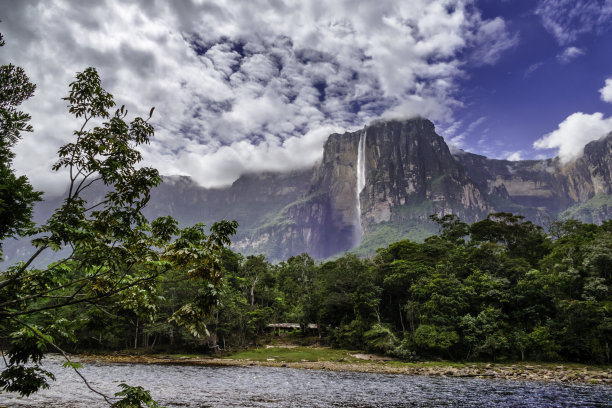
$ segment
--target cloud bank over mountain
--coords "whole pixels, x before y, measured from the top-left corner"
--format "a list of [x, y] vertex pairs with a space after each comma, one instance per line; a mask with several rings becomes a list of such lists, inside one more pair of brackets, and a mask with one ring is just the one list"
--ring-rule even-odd
[[98, 68], [106, 88], [134, 114], [145, 115], [151, 106], [157, 106], [153, 120], [157, 134], [145, 155], [147, 163], [153, 163], [163, 174], [189, 174], [205, 187], [230, 183], [243, 172], [286, 169], [311, 165], [321, 154], [323, 141], [330, 132], [359, 127], [378, 117], [423, 115], [444, 124], [453, 120], [453, 108], [462, 104], [457, 95], [457, 80], [465, 74], [465, 67], [495, 64], [503, 52], [517, 45], [519, 37], [510, 31], [502, 17], [484, 19], [473, 0], [417, 0], [408, 2], [385, 0], [373, 2], [299, 0], [234, 2], [230, 1], [78, 1], [3, 1], [1, 26], [7, 42], [0, 60], [22, 66], [38, 86], [36, 94], [24, 107], [32, 114], [35, 135], [27, 135], [20, 144], [16, 164], [20, 171], [31, 175], [36, 187], [59, 191], [63, 188], [48, 171], [58, 147], [69, 139], [75, 126], [61, 101], [74, 74], [90, 65]]
[[603, 136], [612, 131], [612, 117], [605, 118], [603, 114], [599, 112], [592, 114], [587, 114], [579, 112], [567, 117], [563, 122], [559, 124], [558, 129], [548, 134], [534, 142], [534, 148], [539, 149], [558, 149], [558, 155], [562, 162], [566, 163], [573, 159], [582, 155], [583, 149], [588, 142], [599, 139]]

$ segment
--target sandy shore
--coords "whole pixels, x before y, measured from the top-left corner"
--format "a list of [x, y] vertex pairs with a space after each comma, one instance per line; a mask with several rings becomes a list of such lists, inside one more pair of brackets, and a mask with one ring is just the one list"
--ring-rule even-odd
[[612, 369], [608, 368], [570, 365], [546, 365], [534, 364], [530, 365], [518, 364], [511, 365], [497, 364], [438, 364], [424, 363], [406, 364], [388, 361], [339, 362], [327, 361], [312, 362], [256, 361], [222, 358], [176, 357], [157, 355], [140, 355], [136, 356], [128, 355], [84, 355], [79, 358], [85, 362], [89, 361], [117, 363], [166, 364], [222, 366], [253, 366], [286, 367], [300, 369], [310, 369], [408, 375], [442, 376], [449, 377], [472, 377], [570, 383], [592, 383], [612, 385]]

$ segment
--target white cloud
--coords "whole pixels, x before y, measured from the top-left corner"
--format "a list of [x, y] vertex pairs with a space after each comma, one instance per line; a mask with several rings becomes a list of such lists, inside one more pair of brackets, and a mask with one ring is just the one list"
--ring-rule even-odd
[[465, 148], [465, 139], [467, 135], [466, 133], [462, 133], [449, 139], [447, 139], [447, 142], [451, 151], [455, 151], [460, 150]]
[[476, 120], [469, 124], [469, 125], [466, 130], [466, 132], [470, 133], [472, 132], [481, 125], [487, 120], [487, 117], [485, 116], [481, 116], [483, 117], [480, 117]]
[[23, 106], [32, 114], [35, 132], [18, 145], [15, 165], [20, 172], [29, 174], [38, 188], [64, 188], [46, 171], [54, 160], [56, 149], [70, 138], [75, 125], [61, 100], [75, 72], [90, 66], [98, 67], [105, 88], [134, 114], [145, 115], [151, 106], [157, 106], [153, 120], [157, 135], [144, 153], [148, 164], [154, 164], [164, 174], [188, 174], [205, 187], [229, 183], [243, 171], [262, 169], [288, 169], [312, 164], [322, 153], [323, 130], [357, 128], [377, 117], [423, 115], [443, 124], [452, 122], [452, 110], [461, 104], [457, 99], [458, 82], [466, 64], [494, 64], [503, 52], [518, 43], [518, 36], [511, 34], [502, 19], [483, 20], [474, 0], [381, 0], [374, 2], [303, 0], [237, 2], [210, 0], [167, 2], [105, 0], [97, 2], [4, 0], [2, 30], [8, 44], [0, 50], [0, 62], [12, 62], [23, 67], [38, 86], [36, 96]]
[[506, 160], [514, 161], [518, 161], [522, 160], [522, 152], [520, 151], [516, 151], [514, 152], [508, 153], [506, 156]]
[[543, 66], [543, 62], [538, 62], [531, 65], [525, 70], [524, 77], [526, 78], [530, 76], [536, 71]]
[[612, 117], [605, 118], [602, 113], [587, 114], [579, 112], [567, 117], [564, 121], [559, 124], [558, 129], [550, 133], [535, 141], [533, 145], [535, 149], [556, 149], [559, 157], [564, 164], [582, 155], [584, 147], [588, 142], [598, 139], [612, 131]]
[[178, 157], [167, 153], [166, 159], [175, 166], [169, 169], [167, 174], [178, 175], [206, 174], [215, 179], [219, 186], [229, 184], [245, 173], [267, 171], [284, 171], [288, 169], [298, 169], [310, 167], [316, 160], [321, 159], [322, 146], [330, 134], [344, 131], [340, 127], [324, 126], [307, 133], [301, 137], [291, 137], [283, 141], [271, 139], [256, 145], [246, 140], [235, 142], [228, 146], [224, 146], [213, 152], [207, 153], [204, 149], [181, 153]]
[[[465, 139], [469, 136], [473, 134], [475, 130], [483, 124], [487, 120], [487, 116], [483, 116], [469, 123], [469, 124], [461, 133], [457, 134], [458, 129], [463, 126], [463, 122], [459, 122], [448, 128], [443, 130], [442, 133], [447, 139], [447, 141], [452, 149], [456, 150], [466, 148]], [[478, 132], [482, 135], [483, 132]]]
[[583, 55], [584, 55], [584, 51], [582, 49], [572, 46], [565, 48], [563, 52], [557, 55], [557, 57], [558, 61], [562, 64], [567, 64], [573, 60]]
[[476, 41], [478, 45], [475, 49], [472, 59], [478, 63], [485, 65], [492, 65], [496, 63], [505, 50], [515, 47], [519, 42], [519, 35], [515, 33], [512, 36], [507, 29], [505, 21], [498, 17], [482, 24], [476, 34]]
[[541, 0], [537, 6], [536, 13], [540, 18], [544, 27], [554, 36], [559, 45], [565, 46], [574, 42], [582, 35], [593, 32], [599, 34], [609, 29], [612, 19], [612, 0]]
[[601, 95], [601, 99], [606, 102], [612, 103], [612, 78], [606, 79], [605, 86], [601, 89], [599, 91]]

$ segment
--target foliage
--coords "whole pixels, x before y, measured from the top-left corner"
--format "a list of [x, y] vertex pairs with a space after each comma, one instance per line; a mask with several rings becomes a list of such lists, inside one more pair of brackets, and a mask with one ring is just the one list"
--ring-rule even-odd
[[[12, 149], [22, 136], [22, 132], [32, 132], [33, 128], [29, 123], [30, 115], [18, 110], [18, 106], [34, 94], [35, 88], [22, 68], [9, 64], [0, 66], [0, 257], [2, 253], [2, 240], [24, 234], [32, 227], [31, 220], [33, 205], [36, 201], [40, 201], [41, 193], [35, 192], [25, 176], [16, 176], [11, 166], [15, 155]], [[5, 44], [0, 33], [0, 47]]]
[[610, 361], [611, 310], [612, 222], [600, 226], [567, 221], [552, 224], [550, 237], [540, 228], [513, 214], [497, 213], [469, 226], [454, 217], [433, 217], [441, 224], [441, 235], [428, 238], [423, 242], [399, 241], [379, 250], [373, 259], [361, 259], [351, 253], [317, 266], [304, 254], [273, 266], [260, 257], [243, 258], [227, 252], [222, 292], [228, 296], [220, 306], [214, 328], [218, 337], [226, 339], [225, 348], [241, 346], [261, 338], [266, 323], [299, 322], [305, 335], [307, 323], [316, 323], [323, 340], [334, 346], [352, 349], [362, 349], [412, 361], [419, 356], [431, 358], [503, 360], [508, 359], [566, 360], [601, 363]]
[[364, 333], [366, 348], [371, 351], [386, 354], [388, 354], [395, 350], [398, 344], [397, 338], [390, 328], [388, 326], [377, 323], [373, 325], [370, 329]]
[[150, 393], [139, 386], [131, 387], [124, 383], [119, 384], [119, 386], [123, 390], [115, 394], [116, 397], [124, 397], [112, 405], [113, 408], [139, 408], [145, 406], [151, 408], [162, 408], [151, 398]]
[[416, 352], [411, 348], [413, 348], [411, 339], [407, 335], [403, 340], [398, 343], [392, 350], [387, 351], [388, 355], [397, 359], [402, 360], [408, 362], [413, 362], [418, 360], [419, 358]]
[[[81, 127], [74, 132], [72, 141], [61, 147], [53, 171], [64, 170], [69, 182], [65, 199], [45, 224], [31, 229], [31, 201], [16, 221], [3, 222], [2, 238], [23, 233], [26, 228], [37, 235], [32, 241], [35, 251], [29, 259], [7, 268], [0, 273], [0, 333], [8, 362], [0, 377], [0, 388], [28, 395], [48, 385], [47, 380], [54, 377], [40, 367], [44, 353], [50, 349], [63, 352], [61, 348], [95, 332], [102, 343], [102, 332], [125, 334], [124, 327], [133, 331], [134, 347], [142, 336], [147, 322], [154, 322], [162, 301], [159, 290], [168, 277], [189, 287], [189, 297], [182, 297], [170, 314], [163, 316], [167, 324], [183, 328], [193, 337], [208, 334], [205, 322], [218, 304], [218, 288], [221, 283], [221, 256], [237, 227], [236, 222], [222, 221], [212, 225], [208, 233], [202, 224], [180, 229], [171, 217], [162, 217], [150, 222], [141, 213], [150, 196], [150, 190], [162, 181], [156, 169], [140, 165], [142, 157], [138, 147], [148, 143], [155, 132], [147, 119], [137, 117], [128, 122], [125, 106], [110, 112], [114, 105], [113, 97], [102, 88], [96, 69], [88, 68], [75, 76], [66, 99], [70, 112], [82, 121]], [[11, 158], [10, 150], [21, 131], [31, 130], [25, 124], [30, 117], [13, 109], [33, 91], [22, 71], [10, 67], [1, 73], [13, 81], [4, 86], [0, 104], [5, 120], [2, 124], [2, 153]], [[157, 406], [144, 389], [126, 386], [118, 395], [123, 398], [114, 406]], [[42, 269], [31, 268], [32, 263], [45, 252], [55, 251], [61, 259]], [[69, 362], [68, 366], [78, 373], [78, 366]]]
[[[372, 260], [362, 260], [350, 254], [307, 270], [313, 275], [304, 287], [310, 300], [308, 318], [319, 325], [319, 330], [332, 345], [349, 348], [361, 348], [413, 361], [417, 355], [472, 359], [564, 359], [589, 362], [610, 362], [611, 290], [612, 240], [610, 222], [599, 226], [566, 221], [553, 224], [551, 231], [552, 239], [540, 228], [513, 214], [497, 213], [468, 227], [455, 217], [433, 217], [441, 224], [441, 235], [428, 238], [422, 243], [400, 241], [380, 249]], [[272, 278], [267, 281], [268, 289], [282, 298], [275, 320], [298, 315], [288, 311], [303, 310], [297, 283], [286, 277], [298, 277], [290, 263], [282, 263], [272, 268]]]

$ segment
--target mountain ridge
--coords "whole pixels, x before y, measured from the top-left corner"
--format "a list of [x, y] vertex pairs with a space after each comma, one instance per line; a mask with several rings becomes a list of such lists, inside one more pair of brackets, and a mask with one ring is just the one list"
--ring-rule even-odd
[[[317, 260], [350, 250], [369, 256], [378, 248], [401, 239], [419, 240], [437, 232], [437, 226], [428, 218], [432, 214], [454, 214], [469, 223], [482, 219], [492, 212], [504, 211], [522, 215], [540, 225], [548, 225], [553, 219], [572, 217], [588, 222], [600, 223], [612, 215], [612, 132], [586, 145], [582, 156], [563, 164], [558, 158], [515, 161], [495, 159], [463, 151], [451, 151], [443, 138], [436, 133], [434, 124], [425, 118], [378, 120], [358, 131], [330, 134], [324, 145], [322, 159], [309, 169], [286, 172], [249, 173], [241, 176], [229, 187], [203, 188], [187, 176], [165, 176], [162, 184], [151, 192], [151, 198], [144, 212], [148, 219], [171, 214], [184, 226], [203, 221], [207, 226], [221, 219], [236, 219], [239, 223], [238, 234], [233, 238], [232, 249], [247, 254], [263, 253], [274, 262], [305, 252]], [[357, 191], [360, 176], [364, 185]], [[45, 209], [53, 204], [45, 203]]]
[[[299, 172], [254, 174], [243, 176], [226, 189], [239, 202], [249, 201], [255, 210], [227, 207], [220, 218], [231, 218], [235, 214], [250, 221], [242, 225], [232, 247], [245, 254], [263, 253], [273, 260], [281, 260], [305, 251], [318, 260], [355, 248], [362, 253], [370, 253], [376, 248], [402, 238], [418, 239], [436, 232], [437, 227], [429, 219], [430, 214], [456, 214], [463, 220], [470, 223], [481, 219], [491, 212], [502, 211], [518, 213], [538, 224], [545, 225], [564, 214], [571, 215], [583, 220], [600, 222], [608, 217], [607, 197], [612, 193], [612, 133], [586, 145], [583, 155], [564, 165], [558, 158], [514, 161], [495, 159], [463, 151], [452, 152], [442, 137], [437, 134], [433, 123], [423, 118], [378, 120], [358, 131], [331, 134], [324, 145], [323, 157], [312, 169]], [[357, 193], [358, 165], [360, 147], [365, 165], [365, 187]], [[271, 201], [275, 188], [293, 192]], [[262, 209], [255, 204], [262, 201], [279, 204]], [[250, 183], [255, 183], [256, 188], [245, 188]], [[596, 206], [600, 202], [607, 207]]]

